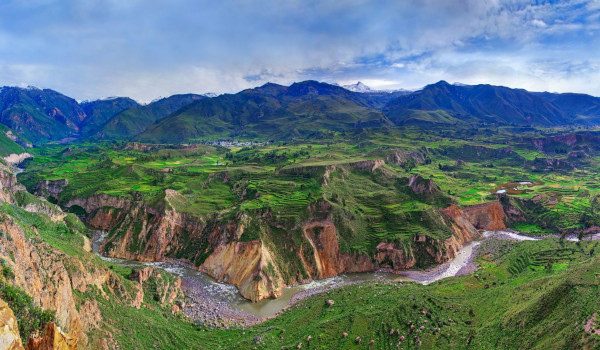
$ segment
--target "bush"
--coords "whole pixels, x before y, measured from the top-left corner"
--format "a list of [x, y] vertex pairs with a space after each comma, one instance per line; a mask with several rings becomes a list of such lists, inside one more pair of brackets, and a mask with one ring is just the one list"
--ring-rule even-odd
[[0, 291], [0, 298], [7, 302], [9, 306], [13, 311], [16, 317], [19, 327], [19, 332], [22, 339], [27, 340], [33, 334], [43, 329], [46, 323], [55, 321], [55, 312], [50, 310], [43, 310], [39, 307], [35, 305], [32, 297], [22, 290], [14, 286], [7, 284], [3, 281]]

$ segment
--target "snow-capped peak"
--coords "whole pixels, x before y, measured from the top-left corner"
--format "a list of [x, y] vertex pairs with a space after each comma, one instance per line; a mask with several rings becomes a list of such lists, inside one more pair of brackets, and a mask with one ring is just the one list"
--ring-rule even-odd
[[365, 93], [366, 92], [372, 92], [376, 91], [359, 81], [356, 84], [344, 85], [342, 87], [348, 90], [355, 92]]

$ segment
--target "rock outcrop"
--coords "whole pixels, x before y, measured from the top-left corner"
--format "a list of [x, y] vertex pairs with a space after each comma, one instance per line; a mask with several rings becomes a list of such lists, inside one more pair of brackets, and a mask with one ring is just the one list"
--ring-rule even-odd
[[52, 322], [48, 322], [45, 326], [41, 335], [37, 337], [31, 337], [27, 343], [26, 350], [76, 350], [78, 346], [77, 339], [63, 332], [57, 325]]
[[494, 202], [484, 203], [466, 207], [463, 211], [470, 222], [478, 229], [491, 231], [504, 230], [506, 229], [506, 223], [508, 219], [501, 204], [496, 201]]
[[304, 236], [308, 241], [312, 247], [314, 260], [314, 266], [305, 262], [305, 267], [308, 271], [310, 280], [333, 277], [341, 273], [360, 272], [375, 271], [375, 266], [370, 258], [365, 255], [357, 255], [343, 254], [340, 252], [337, 232], [335, 226], [331, 220], [327, 220], [315, 221], [305, 224], [303, 228]]
[[377, 247], [377, 252], [374, 257], [375, 260], [379, 266], [384, 266], [396, 270], [408, 269], [414, 267], [417, 261], [411, 251], [403, 248], [394, 243], [381, 242]]
[[454, 205], [452, 205], [440, 211], [452, 220], [450, 220], [445, 223], [452, 228], [453, 235], [443, 242], [445, 255], [435, 261], [442, 262], [448, 261], [454, 258], [459, 250], [466, 244], [470, 242], [479, 235], [477, 230], [463, 210]]
[[427, 163], [427, 159], [422, 153], [413, 151], [407, 151], [396, 150], [394, 153], [387, 157], [387, 162], [401, 166], [405, 165], [408, 162], [414, 162], [415, 165], [423, 164]]
[[68, 184], [69, 183], [68, 179], [61, 179], [59, 180], [43, 180], [38, 182], [34, 188], [33, 191], [36, 195], [44, 197], [52, 197], [58, 199], [59, 195]]
[[13, 312], [5, 301], [0, 300], [0, 349], [13, 350], [22, 350], [23, 348], [22, 341], [20, 336], [18, 327], [17, 320]]
[[153, 298], [163, 304], [172, 304], [181, 293], [181, 280], [179, 277], [167, 278], [154, 267], [147, 267], [142, 269], [133, 271], [129, 279], [136, 282], [136, 294], [130, 306], [140, 309], [144, 301], [146, 287], [151, 283], [153, 287], [148, 289], [153, 293], [154, 293]]
[[409, 177], [408, 185], [413, 192], [418, 195], [429, 195], [441, 192], [441, 189], [437, 186], [433, 180], [424, 178], [420, 175], [416, 174]]
[[[233, 242], [217, 247], [201, 266], [200, 270], [212, 276], [218, 281], [236, 285], [239, 290], [241, 295], [250, 300], [254, 301], [258, 301], [265, 298], [275, 298], [280, 296], [285, 285], [278, 272], [271, 253], [260, 240], [245, 242]], [[273, 272], [268, 273], [269, 269]]]
[[372, 172], [374, 171], [385, 164], [384, 160], [363, 160], [365, 161], [361, 161], [350, 163], [349, 162], [349, 166], [353, 169], [357, 169], [361, 171], [368, 172]]
[[69, 275], [62, 261], [61, 253], [54, 251], [51, 247], [41, 243], [37, 246], [31, 243], [21, 228], [9, 219], [0, 224], [0, 228], [5, 234], [4, 238], [0, 243], [0, 257], [6, 261], [14, 273], [14, 284], [21, 288], [33, 297], [34, 301], [43, 308], [56, 310], [56, 319], [59, 324], [74, 334], [83, 336], [82, 331], [83, 326], [76, 308]]
[[31, 154], [27, 153], [15, 154], [17, 153], [13, 153], [3, 158], [6, 162], [15, 165], [13, 164], [18, 164], [24, 161], [25, 159], [33, 157]]
[[8, 171], [8, 169], [0, 169], [0, 190], [5, 188], [10, 191], [24, 191], [27, 189], [17, 181], [17, 177], [12, 173]]

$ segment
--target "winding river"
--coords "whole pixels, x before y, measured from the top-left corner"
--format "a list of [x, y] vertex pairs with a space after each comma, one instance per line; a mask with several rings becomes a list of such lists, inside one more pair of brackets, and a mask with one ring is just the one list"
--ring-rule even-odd
[[[143, 262], [114, 258], [105, 257], [99, 254], [99, 248], [102, 242], [106, 237], [106, 233], [99, 232], [95, 235], [92, 246], [94, 252], [104, 260], [121, 266], [138, 267], [154, 266], [181, 277], [185, 283], [194, 285], [196, 289], [202, 289], [202, 295], [197, 299], [209, 299], [211, 304], [223, 305], [214, 308], [213, 312], [217, 313], [223, 310], [238, 312], [245, 315], [250, 315], [258, 320], [273, 316], [284, 309], [300, 297], [318, 293], [328, 289], [355, 282], [371, 280], [393, 281], [397, 282], [410, 281], [429, 284], [442, 279], [475, 272], [474, 257], [477, 248], [485, 239], [494, 238], [518, 241], [535, 240], [551, 237], [559, 238], [558, 234], [541, 237], [529, 236], [510, 231], [484, 231], [481, 237], [463, 246], [452, 261], [427, 270], [406, 270], [399, 273], [379, 272], [344, 274], [329, 278], [285, 288], [282, 295], [276, 299], [267, 299], [254, 303], [243, 298], [238, 292], [235, 286], [217, 282], [212, 277], [191, 268], [167, 262]], [[600, 239], [600, 234], [585, 236], [585, 240], [595, 240]], [[574, 236], [567, 236], [565, 240], [574, 241], [579, 240]]]

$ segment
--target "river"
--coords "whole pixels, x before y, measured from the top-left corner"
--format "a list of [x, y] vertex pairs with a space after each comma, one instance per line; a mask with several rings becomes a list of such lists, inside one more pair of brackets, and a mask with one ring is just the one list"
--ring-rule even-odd
[[[256, 321], [275, 315], [297, 300], [309, 295], [314, 294], [354, 282], [372, 280], [392, 281], [397, 282], [411, 281], [427, 284], [446, 278], [472, 273], [476, 270], [474, 262], [474, 256], [477, 248], [485, 239], [494, 238], [519, 241], [537, 240], [549, 237], [560, 237], [556, 235], [537, 237], [528, 236], [511, 231], [484, 231], [480, 238], [463, 246], [452, 261], [439, 265], [427, 270], [408, 270], [397, 273], [378, 272], [343, 274], [333, 277], [285, 288], [281, 296], [276, 299], [267, 299], [254, 303], [247, 300], [242, 297], [235, 286], [218, 282], [211, 277], [194, 269], [173, 263], [161, 262], [143, 262], [104, 257], [99, 252], [99, 248], [102, 242], [106, 237], [106, 233], [97, 233], [94, 238], [92, 246], [94, 252], [104, 260], [123, 266], [138, 267], [155, 266], [182, 278], [184, 290], [189, 293], [200, 311], [192, 310], [189, 315], [193, 316], [199, 313], [214, 314], [215, 319], [225, 314], [231, 314], [230, 319], [251, 317]], [[600, 239], [600, 234], [587, 236], [585, 240], [590, 240]], [[573, 235], [565, 238], [570, 241], [578, 240]]]

